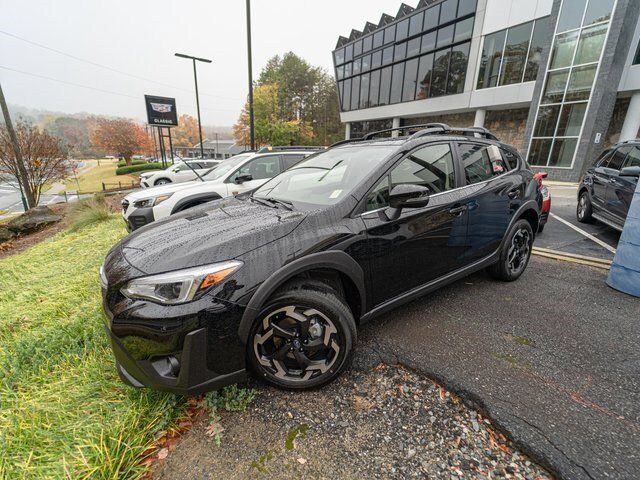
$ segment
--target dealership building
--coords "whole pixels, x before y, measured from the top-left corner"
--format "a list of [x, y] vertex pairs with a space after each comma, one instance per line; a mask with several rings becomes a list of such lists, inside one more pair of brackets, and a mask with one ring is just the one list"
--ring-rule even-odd
[[403, 3], [394, 17], [383, 13], [377, 23], [366, 22], [361, 30], [353, 29], [348, 37], [340, 37], [333, 55], [342, 119], [346, 126], [346, 138], [353, 138], [374, 130], [436, 122], [462, 127], [482, 126], [491, 130], [503, 141], [517, 146], [534, 169], [543, 170], [554, 180], [576, 181], [605, 147], [617, 142], [637, 138], [640, 127], [640, 0], [420, 0], [415, 7]]

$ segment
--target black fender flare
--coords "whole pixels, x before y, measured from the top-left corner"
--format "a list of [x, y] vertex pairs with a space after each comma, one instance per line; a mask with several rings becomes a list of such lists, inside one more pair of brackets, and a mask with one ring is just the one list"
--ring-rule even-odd
[[205, 193], [196, 194], [186, 197], [178, 201], [174, 206], [171, 212], [172, 215], [180, 211], [184, 206], [193, 202], [197, 200], [198, 204], [212, 201], [217, 200], [222, 198], [220, 195], [214, 192], [209, 192]]
[[[498, 252], [501, 252], [506, 242], [508, 233], [516, 222], [521, 219], [524, 213], [530, 210], [534, 212], [538, 220], [538, 226], [540, 219], [540, 213], [539, 208], [535, 200], [529, 200], [521, 205], [515, 213], [512, 218], [510, 222], [500, 245]], [[534, 231], [534, 236], [538, 232]]]
[[272, 294], [285, 282], [296, 275], [313, 269], [322, 268], [334, 269], [348, 276], [355, 285], [358, 290], [361, 302], [361, 311], [363, 315], [366, 311], [365, 276], [361, 267], [353, 258], [343, 251], [332, 250], [311, 254], [296, 260], [280, 268], [261, 284], [248, 302], [238, 328], [238, 334], [243, 343], [247, 341], [251, 327], [263, 306]]

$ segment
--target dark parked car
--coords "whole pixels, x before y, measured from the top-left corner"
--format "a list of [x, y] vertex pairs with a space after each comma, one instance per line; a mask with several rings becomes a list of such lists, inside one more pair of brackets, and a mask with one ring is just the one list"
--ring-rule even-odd
[[253, 191], [202, 205], [139, 229], [116, 245], [108, 255], [100, 275], [108, 330], [121, 378], [128, 384], [193, 395], [243, 379], [247, 368], [276, 386], [294, 389], [317, 387], [335, 378], [350, 360], [356, 343], [357, 327], [393, 308], [486, 267], [493, 276], [504, 281], [516, 280], [528, 265], [542, 198], [533, 174], [514, 148], [499, 142], [485, 129], [454, 129], [442, 124], [431, 124], [410, 136], [378, 139], [376, 134], [339, 144], [311, 156]]
[[587, 223], [597, 220], [617, 230], [622, 231], [637, 184], [640, 173], [640, 140], [622, 142], [609, 149], [605, 150], [592, 167], [587, 171], [580, 184], [578, 191], [577, 217], [580, 222]]

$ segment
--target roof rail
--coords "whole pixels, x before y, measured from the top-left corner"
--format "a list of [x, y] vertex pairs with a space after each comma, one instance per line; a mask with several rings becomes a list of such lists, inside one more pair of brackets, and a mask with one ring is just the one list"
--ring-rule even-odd
[[280, 152], [284, 151], [303, 150], [323, 150], [328, 147], [322, 146], [266, 146], [259, 149], [256, 153]]
[[362, 137], [357, 137], [355, 138], [347, 139], [336, 142], [330, 145], [329, 148], [332, 148], [341, 145], [355, 142], [360, 141], [364, 140], [363, 139]]
[[360, 140], [369, 140], [383, 133], [398, 131], [409, 130], [421, 129], [432, 128], [440, 128], [442, 132], [450, 128], [448, 125], [441, 123], [427, 123], [429, 124], [410, 125], [399, 127], [390, 128], [372, 132], [365, 135]]
[[414, 134], [410, 137], [410, 140], [428, 135], [444, 133], [459, 134], [466, 136], [474, 137], [477, 135], [481, 136], [489, 140], [493, 140], [498, 141], [498, 138], [494, 134], [484, 127], [471, 127], [467, 128], [449, 127], [447, 124], [444, 129], [440, 129], [428, 128], [420, 131]]

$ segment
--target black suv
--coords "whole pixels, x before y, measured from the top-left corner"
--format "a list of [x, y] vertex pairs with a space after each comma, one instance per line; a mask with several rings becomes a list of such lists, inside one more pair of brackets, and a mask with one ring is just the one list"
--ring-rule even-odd
[[375, 316], [486, 267], [498, 280], [515, 281], [527, 267], [538, 226], [541, 195], [531, 170], [513, 147], [501, 143], [486, 129], [454, 129], [442, 124], [428, 124], [412, 135], [380, 139], [381, 131], [336, 146], [311, 156], [251, 192], [205, 204], [142, 228], [125, 238], [111, 250], [100, 273], [107, 325], [121, 378], [128, 384], [193, 395], [243, 379], [247, 368], [270, 383], [286, 388], [301, 389], [322, 385], [336, 377], [354, 352], [357, 328]]
[[622, 231], [637, 184], [640, 173], [640, 140], [635, 140], [618, 144], [611, 148], [604, 151], [592, 167], [587, 171], [580, 184], [578, 191], [577, 217], [580, 222], [587, 223], [598, 220], [617, 230]]

